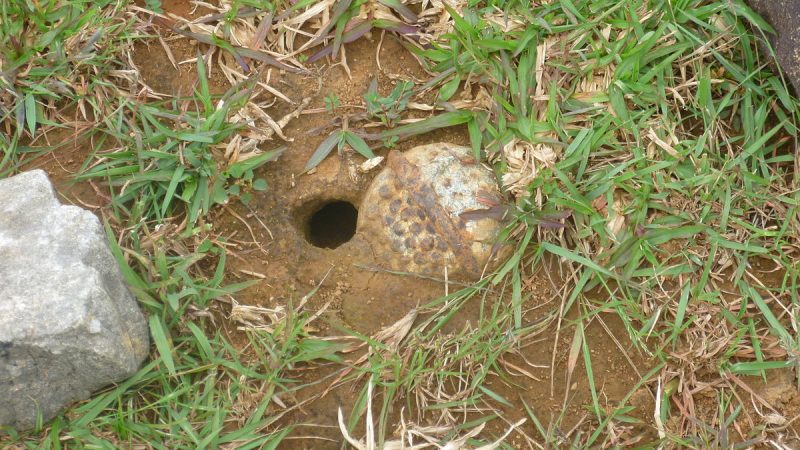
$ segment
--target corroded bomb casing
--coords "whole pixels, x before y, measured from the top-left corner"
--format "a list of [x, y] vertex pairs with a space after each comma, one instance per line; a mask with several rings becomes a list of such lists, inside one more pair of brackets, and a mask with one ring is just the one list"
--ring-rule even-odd
[[465, 279], [477, 279], [485, 268], [498, 260], [496, 240], [504, 225], [502, 218], [496, 214], [503, 202], [493, 172], [475, 160], [469, 148], [446, 143], [437, 143], [416, 147], [404, 153], [393, 151], [388, 155], [386, 167], [374, 179], [362, 201], [357, 228], [371, 246], [377, 262], [388, 269], [442, 276], [446, 265], [449, 276]]

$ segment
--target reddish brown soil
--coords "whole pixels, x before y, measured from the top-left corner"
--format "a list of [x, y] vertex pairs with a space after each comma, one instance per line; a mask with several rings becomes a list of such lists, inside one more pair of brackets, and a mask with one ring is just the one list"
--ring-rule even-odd
[[[330, 123], [335, 117], [323, 109], [323, 97], [333, 92], [344, 105], [359, 105], [372, 79], [377, 76], [381, 93], [389, 93], [395, 78], [425, 79], [425, 72], [397, 41], [387, 35], [380, 53], [382, 71], [376, 61], [377, 36], [364, 38], [346, 47], [352, 80], [340, 66], [317, 65], [312, 76], [272, 73], [274, 86], [294, 101], [312, 96], [311, 113], [289, 123], [284, 133], [292, 140], [281, 158], [258, 173], [270, 183], [268, 191], [256, 194], [250, 208], [231, 203], [230, 208], [249, 224], [258, 244], [242, 221], [220, 208], [213, 216], [215, 231], [240, 244], [232, 252], [228, 269], [231, 278], [251, 278], [246, 273], [260, 273], [264, 278], [254, 287], [236, 296], [237, 302], [268, 307], [284, 305], [291, 299], [295, 303], [331, 272], [305, 307], [311, 313], [330, 302], [327, 312], [314, 325], [321, 335], [342, 335], [342, 328], [369, 335], [400, 319], [413, 308], [445, 294], [444, 283], [362, 269], [362, 265], [371, 265], [372, 255], [360, 236], [333, 250], [314, 247], [304, 239], [303, 220], [314, 206], [331, 199], [345, 199], [358, 206], [367, 185], [378, 169], [353, 179], [351, 169], [363, 161], [361, 155], [332, 153], [312, 174], [301, 174], [306, 161], [329, 132], [335, 129]], [[526, 369], [535, 379], [524, 376], [511, 377], [509, 382], [493, 376], [486, 386], [510, 401], [515, 407], [503, 409], [506, 420], [512, 422], [526, 416], [523, 401], [534, 410], [545, 426], [560, 415], [567, 390], [567, 411], [560, 425], [569, 429], [587, 414], [584, 407], [592, 402], [584, 365], [579, 362], [568, 385], [564, 371], [575, 327], [564, 324], [556, 349], [555, 370], [549, 368], [554, 349], [554, 326], [520, 351], [526, 360], [543, 368], [530, 368], [520, 356], [507, 356], [507, 362]], [[637, 355], [632, 348], [619, 349], [598, 321], [603, 320], [619, 342], [626, 342], [623, 325], [612, 314], [601, 314], [585, 330], [592, 349], [592, 366], [602, 405], [612, 410], [641, 378], [649, 363], [635, 355], [628, 361], [625, 354]], [[339, 406], [348, 414], [361, 386], [345, 385], [288, 416], [287, 423], [305, 424], [297, 428], [296, 436], [316, 436], [289, 440], [283, 448], [339, 448], [342, 437], [335, 423]], [[188, 92], [194, 79], [193, 71], [174, 71], [159, 45], [138, 48], [136, 58], [145, 80], [152, 88], [168, 93]], [[558, 306], [551, 282], [542, 276], [530, 280], [531, 308], [540, 302], [546, 306], [531, 313], [527, 320], [535, 320]], [[468, 144], [467, 130], [456, 128], [433, 133], [400, 143], [397, 148], [401, 151], [423, 143], [442, 142]], [[654, 399], [645, 389], [634, 395], [642, 413], [632, 413], [648, 423]], [[479, 315], [477, 303], [464, 309], [452, 325], [455, 330], [469, 320], [474, 323]], [[337, 369], [333, 367], [297, 373], [301, 381], [312, 382]], [[297, 402], [313, 396], [327, 389], [327, 382], [296, 392]], [[486, 430], [497, 436], [508, 427], [505, 422], [493, 421]], [[171, 47], [178, 61], [193, 51], [182, 45]], [[291, 109], [280, 100], [270, 115], [280, 117]], [[538, 436], [530, 420], [520, 429], [530, 436]], [[651, 437], [647, 426], [638, 428], [637, 433]], [[511, 442], [525, 443], [512, 435]], [[551, 389], [551, 373], [555, 375]]]
[[[303, 166], [331, 129], [334, 117], [343, 113], [358, 113], [358, 109], [342, 108], [333, 115], [324, 110], [323, 97], [333, 92], [344, 105], [358, 105], [372, 78], [377, 77], [382, 94], [388, 93], [397, 78], [426, 79], [424, 71], [399, 43], [387, 35], [380, 52], [382, 70], [376, 62], [377, 36], [365, 37], [346, 47], [352, 78], [340, 67], [320, 62], [312, 75], [291, 75], [272, 70], [271, 84], [295, 102], [312, 97], [308, 113], [289, 123], [284, 132], [291, 140], [281, 158], [257, 173], [269, 182], [269, 190], [255, 194], [249, 208], [237, 202], [211, 212], [213, 229], [231, 244], [227, 277], [232, 282], [260, 276], [259, 284], [234, 296], [239, 303], [269, 307], [296, 303], [329, 275], [303, 309], [312, 314], [327, 304], [327, 311], [314, 324], [316, 335], [343, 335], [346, 328], [368, 336], [403, 317], [410, 310], [446, 293], [442, 282], [366, 270], [374, 257], [360, 236], [333, 250], [314, 247], [305, 239], [304, 220], [316, 204], [331, 199], [345, 199], [358, 206], [366, 187], [379, 169], [352, 178], [352, 167], [364, 161], [360, 155], [332, 153], [313, 174], [302, 174]], [[493, 406], [502, 409], [505, 421], [491, 421], [483, 436], [500, 435], [509, 424], [527, 416], [523, 404], [532, 409], [545, 427], [557, 422], [565, 434], [576, 424], [590, 431], [592, 396], [581, 354], [570, 378], [566, 377], [577, 314], [572, 312], [558, 330], [554, 324], [504, 361], [529, 372], [505, 378], [493, 375], [485, 386], [512, 403], [514, 407]], [[601, 313], [583, 321], [600, 405], [610, 411], [633, 390], [629, 404], [637, 409], [626, 414], [642, 420], [627, 431], [625, 438], [643, 445], [657, 437], [652, 419], [655, 406], [654, 383], [635, 389], [642, 376], [655, 364], [629, 345], [625, 328], [615, 314]], [[289, 414], [280, 426], [298, 425], [293, 435], [281, 448], [312, 449], [341, 448], [342, 437], [336, 425], [336, 412], [341, 407], [348, 414], [362, 385], [347, 384]], [[136, 46], [134, 56], [144, 82], [157, 91], [172, 95], [190, 94], [197, 81], [193, 64], [175, 70], [157, 40]], [[77, 171], [92, 144], [78, 141], [31, 164], [44, 167], [55, 179], [60, 193], [77, 204], [94, 209], [107, 203], [101, 191], [86, 183], [67, 183], [69, 176]], [[553, 263], [528, 281], [529, 303], [525, 321], [534, 321], [560, 306], [558, 267]], [[397, 148], [402, 151], [419, 144], [435, 142], [469, 143], [465, 128], [452, 128], [399, 143]], [[786, 380], [775, 387], [763, 387], [762, 396], [786, 403], [784, 410], [791, 416], [800, 410], [800, 398], [785, 393]], [[306, 383], [321, 379], [340, 368], [331, 366], [311, 370], [301, 366], [291, 375]], [[169, 43], [176, 60], [180, 61], [196, 56], [195, 44], [183, 39]], [[478, 318], [478, 301], [464, 308], [451, 326], [453, 331]], [[283, 401], [289, 404], [316, 396], [328, 387], [328, 381], [301, 390]], [[228, 87], [219, 70], [212, 70], [211, 83], [215, 92], [222, 92]], [[293, 109], [280, 99], [268, 113], [276, 120]], [[184, 2], [163, 2], [172, 13], [189, 13]], [[540, 437], [530, 419], [519, 430], [537, 441]], [[513, 448], [527, 447], [526, 440], [516, 432], [507, 439]], [[244, 337], [231, 330], [234, 342], [245, 343]], [[283, 144], [277, 139], [269, 149]], [[555, 352], [555, 368], [550, 367]]]
[[[224, 236], [231, 245], [227, 276], [231, 282], [252, 278], [253, 272], [263, 277], [258, 284], [235, 296], [239, 303], [269, 307], [296, 303], [328, 274], [320, 289], [304, 307], [311, 314], [330, 302], [326, 313], [314, 323], [318, 335], [342, 335], [344, 329], [370, 335], [400, 319], [413, 308], [446, 294], [443, 282], [366, 270], [373, 260], [369, 248], [359, 235], [336, 249], [320, 249], [306, 242], [303, 220], [315, 206], [328, 199], [345, 199], [358, 206], [367, 185], [380, 168], [352, 178], [352, 167], [364, 161], [360, 155], [332, 153], [313, 174], [300, 174], [307, 160], [333, 127], [334, 116], [324, 110], [323, 97], [333, 92], [344, 105], [359, 105], [372, 79], [377, 76], [381, 93], [388, 93], [397, 79], [424, 79], [427, 75], [400, 43], [387, 36], [380, 52], [382, 70], [378, 68], [375, 55], [378, 35], [346, 46], [351, 79], [340, 66], [318, 65], [313, 75], [271, 74], [272, 84], [295, 102], [311, 96], [310, 112], [291, 122], [284, 131], [291, 140], [281, 158], [257, 173], [269, 182], [269, 190], [255, 194], [249, 208], [237, 202], [211, 212], [214, 232]], [[500, 407], [506, 421], [489, 422], [486, 436], [502, 434], [510, 423], [526, 416], [522, 401], [534, 411], [545, 427], [561, 414], [567, 390], [566, 415], [560, 422], [565, 432], [585, 417], [592, 397], [581, 358], [568, 385], [565, 370], [574, 328], [564, 322], [556, 348], [555, 370], [549, 368], [554, 349], [555, 327], [549, 329], [519, 350], [522, 357], [510, 354], [504, 360], [534, 376], [518, 375], [505, 380], [493, 375], [486, 386], [512, 403], [515, 407]], [[624, 329], [616, 316], [602, 314], [586, 327], [586, 337], [592, 344], [592, 366], [603, 406], [613, 407], [634, 387], [647, 362], [635, 355], [629, 363], [625, 354], [637, 354], [632, 348], [619, 349], [598, 321], [603, 320], [619, 342], [626, 342]], [[25, 169], [42, 168], [50, 174], [63, 200], [94, 210], [99, 216], [109, 200], [102, 185], [71, 181], [94, 146], [74, 129], [51, 131], [40, 145], [62, 142], [58, 150], [27, 162]], [[297, 425], [296, 432], [281, 448], [311, 449], [340, 448], [342, 438], [335, 421], [339, 406], [348, 414], [361, 387], [350, 384], [339, 387], [286, 417], [282, 426]], [[196, 68], [189, 64], [174, 68], [157, 39], [135, 45], [134, 59], [144, 82], [159, 93], [181, 96], [190, 94], [197, 84]], [[541, 274], [528, 281], [532, 312], [525, 315], [525, 321], [535, 321], [559, 304], [551, 281]], [[396, 148], [401, 151], [429, 142], [447, 142], [468, 145], [466, 129], [455, 127], [400, 142]], [[340, 369], [330, 366], [309, 370], [301, 368], [291, 375], [301, 382], [311, 383]], [[464, 308], [444, 331], [458, 330], [468, 321], [476, 322], [479, 314], [477, 302]], [[195, 45], [184, 39], [168, 43], [177, 62], [195, 56]], [[654, 398], [643, 388], [633, 398], [646, 424], [651, 413]], [[292, 399], [282, 400], [289, 405], [319, 395], [330, 383], [319, 383], [297, 392]], [[212, 69], [210, 81], [213, 92], [224, 92], [228, 84], [220, 73]], [[276, 119], [291, 111], [292, 107], [279, 100], [269, 113]], [[519, 429], [537, 439], [538, 435], [530, 420]], [[524, 446], [525, 440], [513, 434], [508, 438], [512, 446]], [[231, 331], [233, 340], [245, 344], [246, 338]], [[640, 427], [638, 433], [651, 437], [650, 426]], [[343, 113], [357, 113], [361, 110], [342, 108]], [[526, 362], [542, 367], [531, 368]]]

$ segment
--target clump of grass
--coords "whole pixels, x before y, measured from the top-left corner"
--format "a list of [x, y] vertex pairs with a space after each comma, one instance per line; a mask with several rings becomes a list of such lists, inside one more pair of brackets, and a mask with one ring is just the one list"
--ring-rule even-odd
[[321, 26], [314, 36], [298, 49], [297, 52], [304, 51], [323, 44], [323, 48], [315, 53], [309, 58], [309, 62], [313, 62], [327, 56], [334, 58], [338, 56], [343, 45], [356, 40], [373, 30], [385, 30], [403, 35], [415, 35], [419, 30], [417, 26], [418, 16], [401, 1], [393, 0], [343, 0], [335, 3], [331, 1], [325, 1], [326, 5], [332, 8], [329, 20]]
[[[122, 123], [109, 128], [111, 136], [125, 147], [94, 155], [100, 160], [78, 176], [77, 180], [99, 178], [107, 180], [112, 188], [119, 189], [114, 198], [115, 207], [127, 210], [130, 216], [161, 220], [186, 211], [188, 222], [193, 225], [215, 205], [224, 204], [236, 197], [247, 203], [250, 197], [249, 189], [264, 190], [267, 186], [266, 180], [254, 177], [254, 170], [279, 156], [283, 149], [260, 152], [256, 146], [244, 150], [226, 143], [243, 125], [230, 122], [229, 117], [249, 101], [253, 83], [234, 86], [216, 104], [210, 92], [204, 62], [198, 57], [198, 90], [192, 99], [198, 108], [197, 112], [187, 110], [176, 103], [156, 104], [123, 103], [118, 113]], [[185, 208], [174, 208], [177, 202]]]
[[[396, 444], [389, 439], [395, 430], [390, 428], [401, 403], [406, 403], [404, 420], [411, 424], [427, 424], [429, 433], [436, 430], [438, 443], [456, 442], [464, 432], [468, 434], [470, 446], [488, 445], [486, 436], [477, 437], [485, 424], [503, 415], [496, 407], [511, 406], [510, 402], [484, 385], [492, 373], [503, 373], [503, 357], [516, 352], [523, 342], [529, 342], [552, 322], [556, 314], [545, 314], [543, 318], [515, 329], [512, 325], [515, 319], [515, 309], [505, 294], [506, 284], [499, 290], [491, 289], [489, 278], [473, 286], [467, 287], [411, 311], [396, 323], [369, 337], [355, 334], [362, 342], [349, 351], [366, 346], [367, 353], [349, 364], [352, 368], [344, 371], [330, 386], [361, 380], [365, 383], [346, 423], [342, 421], [343, 432], [347, 437], [366, 414], [367, 427], [374, 430], [373, 435], [375, 448]], [[466, 323], [459, 331], [443, 333], [458, 312], [467, 305], [478, 301], [480, 314], [475, 323]], [[374, 392], [380, 395], [381, 402], [373, 406]]]
[[[756, 50], [758, 37], [769, 27], [743, 3], [703, 0], [636, 2], [600, 2], [552, 2], [529, 8], [514, 2], [495, 2], [485, 7], [447, 8], [453, 28], [431, 47], [407, 45], [436, 76], [424, 88], [440, 87], [443, 92], [434, 108], [446, 109], [455, 89], [463, 89], [474, 97], [460, 109], [381, 133], [381, 137], [420, 134], [442, 126], [466, 123], [475, 152], [490, 158], [516, 202], [516, 226], [508, 235], [517, 242], [518, 251], [491, 281], [519, 280], [520, 266], [529, 266], [549, 254], [563, 262], [575, 284], [563, 297], [557, 322], [559, 332], [566, 312], [578, 307], [586, 316], [612, 310], [621, 318], [632, 341], [642, 350], [665, 361], [663, 386], [677, 382], [684, 393], [697, 386], [696, 369], [712, 367], [722, 381], [738, 374], [756, 375], [775, 368], [796, 367], [797, 342], [789, 330], [797, 328], [792, 311], [797, 276], [792, 249], [798, 243], [793, 146], [797, 140], [797, 100]], [[677, 409], [663, 408], [658, 432], [663, 440], [698, 435], [708, 428], [682, 415], [694, 409], [692, 395], [666, 396], [653, 384], [649, 387]], [[766, 259], [785, 277], [780, 286], [765, 286], [753, 266]], [[574, 332], [575, 356], [584, 355], [587, 379], [593, 380], [589, 344], [580, 338], [580, 322]], [[596, 388], [591, 384], [596, 427], [608, 416], [598, 406]], [[380, 371], [376, 386], [393, 385], [395, 370]], [[736, 411], [718, 425], [722, 431], [741, 418]], [[752, 444], [754, 436], [743, 434], [725, 441]], [[371, 368], [391, 364], [391, 356], [371, 361]], [[603, 300], [587, 294], [594, 289], [604, 293]], [[676, 347], [687, 357], [674, 357]], [[681, 379], [670, 375], [680, 367]]]
[[[797, 277], [792, 255], [797, 236], [794, 156], [790, 149], [797, 139], [797, 101], [756, 50], [756, 39], [767, 26], [741, 2], [687, 0], [679, 2], [553, 2], [528, 9], [508, 1], [483, 9], [451, 10], [453, 30], [431, 49], [412, 48], [444, 84], [465, 80], [490, 94], [490, 99], [474, 109], [469, 126], [474, 149], [484, 149], [517, 200], [519, 226], [512, 235], [523, 237], [515, 261], [524, 262], [525, 249], [556, 256], [573, 269], [576, 286], [564, 300], [562, 310], [615, 311], [624, 322], [635, 345], [676, 365], [715, 367], [722, 380], [734, 374], [760, 374], [772, 367], [794, 367], [798, 345], [787, 330], [797, 327], [790, 311]], [[766, 258], [785, 275], [783, 284], [766, 297], [752, 264]], [[673, 437], [698, 433], [697, 424], [683, 419]], [[680, 384], [685, 390], [698, 382], [689, 366]], [[679, 347], [692, 357], [672, 360], [667, 350]], [[540, 218], [552, 214], [569, 217], [564, 226]], [[588, 290], [601, 289], [608, 298], [601, 301], [586, 296]], [[683, 396], [681, 411], [692, 411], [691, 397]], [[782, 352], [769, 344], [777, 338]], [[697, 343], [718, 342], [712, 349]]]
[[[432, 75], [410, 94], [404, 87], [386, 97], [368, 93], [366, 114], [350, 116], [320, 147], [306, 168], [315, 166], [336, 147], [348, 145], [371, 158], [370, 142], [392, 144], [395, 140], [455, 125], [466, 125], [475, 155], [491, 161], [513, 201], [513, 220], [503, 238], [517, 246], [507, 263], [478, 284], [426, 306], [427, 316], [372, 337], [360, 336], [368, 356], [351, 362], [339, 381], [362, 381], [365, 385], [344, 429], [346, 436], [371, 413], [376, 390], [381, 400], [369, 445], [391, 443], [391, 417], [401, 399], [413, 399], [417, 420], [436, 410], [446, 432], [431, 433], [440, 443], [468, 435], [467, 430], [500, 417], [500, 406], [524, 407], [544, 445], [621, 446], [637, 443], [625, 435], [625, 424], [632, 422], [629, 395], [609, 411], [602, 407], [584, 326], [601, 312], [616, 312], [636, 346], [661, 362], [636, 385], [656, 397], [656, 443], [696, 447], [754, 445], [771, 431], [742, 413], [737, 375], [760, 375], [777, 368], [797, 369], [798, 342], [795, 335], [797, 207], [795, 154], [798, 102], [756, 49], [756, 40], [768, 26], [740, 1], [715, 0], [543, 2], [532, 5], [511, 0], [445, 3], [411, 14], [401, 1], [297, 1], [280, 11], [234, 1], [212, 25], [182, 24], [178, 32], [217, 50], [217, 62], [234, 87], [215, 107], [204, 78], [206, 60], [197, 58], [200, 80], [195, 109], [174, 103], [125, 103], [107, 124], [107, 135], [131, 148], [101, 153], [85, 177], [103, 177], [116, 189], [114, 207], [135, 224], [142, 218], [163, 222], [186, 206], [192, 225], [213, 206], [240, 195], [243, 187], [262, 188], [252, 171], [275, 155], [259, 152], [227, 164], [218, 152], [237, 129], [227, 116], [250, 99], [251, 62], [301, 71], [301, 51], [312, 50], [311, 60], [334, 56], [347, 68], [342, 48], [371, 30], [393, 30]], [[200, 318], [213, 300], [234, 291], [222, 288], [224, 253], [210, 244], [170, 253], [142, 249], [135, 231], [119, 256], [138, 295], [150, 312], [156, 347], [153, 361], [130, 381], [81, 406], [52, 425], [49, 434], [53, 446], [65, 438], [98, 446], [153, 441], [180, 448], [222, 445], [275, 446], [285, 434], [270, 428], [280, 416], [270, 398], [289, 386], [281, 376], [291, 365], [319, 358], [337, 361], [337, 347], [304, 334], [304, 315], [285, 313], [279, 323], [249, 331], [256, 362], [242, 360], [220, 332], [209, 337]], [[560, 336], [571, 334], [567, 380], [582, 360], [591, 395], [587, 416], [571, 430], [561, 430], [563, 416], [543, 424], [538, 411], [497, 394], [484, 385], [489, 376], [504, 376], [503, 355], [514, 353], [547, 325], [555, 327], [552, 362]], [[38, 85], [5, 79], [4, 93], [13, 97], [14, 110], [2, 112], [8, 134], [1, 143], [17, 148], [21, 134], [45, 123], [39, 111], [54, 94], [76, 99], [81, 92], [59, 93], [47, 83], [60, 72], [29, 72]], [[570, 283], [542, 322], [526, 323], [526, 277], [549, 255], [559, 260]], [[439, 90], [426, 119], [404, 124], [404, 104], [432, 89]], [[474, 300], [480, 302], [480, 321], [456, 333], [441, 332], [457, 311]], [[719, 406], [713, 416], [697, 417], [693, 392], [713, 384]], [[768, 262], [782, 275], [778, 285], [767, 284], [755, 266]], [[15, 2], [3, 38], [7, 43], [26, 6]], [[391, 128], [371, 134], [350, 125], [374, 119]], [[200, 275], [197, 260], [220, 257], [212, 277]], [[29, 65], [47, 64], [48, 48], [31, 47]], [[298, 40], [304, 25], [328, 11], [308, 40]], [[243, 49], [253, 43], [242, 30], [255, 32], [262, 49]], [[14, 162], [14, 151], [4, 154], [0, 170]], [[540, 442], [517, 430], [531, 446]]]
[[77, 0], [34, 3], [17, 0], [7, 0], [0, 7], [0, 126], [3, 130], [2, 136], [3, 157], [0, 161], [0, 173], [6, 173], [12, 164], [17, 162], [16, 151], [24, 134], [31, 138], [43, 127], [61, 126], [63, 108], [72, 107], [85, 117], [100, 116], [110, 111], [108, 100], [115, 97], [118, 91], [112, 81], [112, 71], [123, 66], [121, 56], [135, 34], [133, 20], [124, 14], [127, 0], [105, 0], [97, 2]]
[[380, 120], [382, 124], [388, 127], [393, 127], [403, 114], [413, 93], [414, 82], [406, 81], [399, 81], [388, 96], [381, 96], [378, 91], [377, 80], [373, 79], [367, 92], [364, 96], [368, 117]]

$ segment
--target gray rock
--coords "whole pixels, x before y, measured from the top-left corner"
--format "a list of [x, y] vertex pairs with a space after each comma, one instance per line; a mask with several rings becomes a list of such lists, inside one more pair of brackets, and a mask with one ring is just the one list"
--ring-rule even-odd
[[769, 40], [775, 52], [776, 58], [788, 80], [794, 88], [796, 94], [800, 94], [800, 28], [798, 24], [800, 20], [800, 0], [748, 0], [749, 5], [768, 22], [775, 28], [776, 35], [768, 35]]
[[86, 399], [94, 391], [132, 375], [147, 355], [149, 344], [147, 323], [125, 284], [119, 268], [108, 247], [105, 233], [98, 219], [90, 212], [77, 207], [60, 205], [45, 172], [37, 170], [0, 180], [0, 424], [20, 429], [34, 427], [38, 412], [46, 422], [71, 402]]

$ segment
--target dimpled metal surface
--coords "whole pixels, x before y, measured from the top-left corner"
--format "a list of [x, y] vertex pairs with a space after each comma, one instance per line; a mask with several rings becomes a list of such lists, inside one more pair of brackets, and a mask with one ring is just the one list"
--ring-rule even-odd
[[442, 276], [446, 264], [449, 275], [464, 278], [477, 278], [492, 256], [492, 249], [503, 223], [489, 214], [475, 218], [464, 213], [488, 210], [491, 206], [502, 204], [502, 199], [493, 172], [476, 161], [469, 148], [445, 143], [438, 143], [416, 147], [404, 153], [393, 151], [388, 155], [386, 167], [374, 179], [361, 205], [358, 228], [369, 242], [378, 262], [388, 268], [395, 270]]

